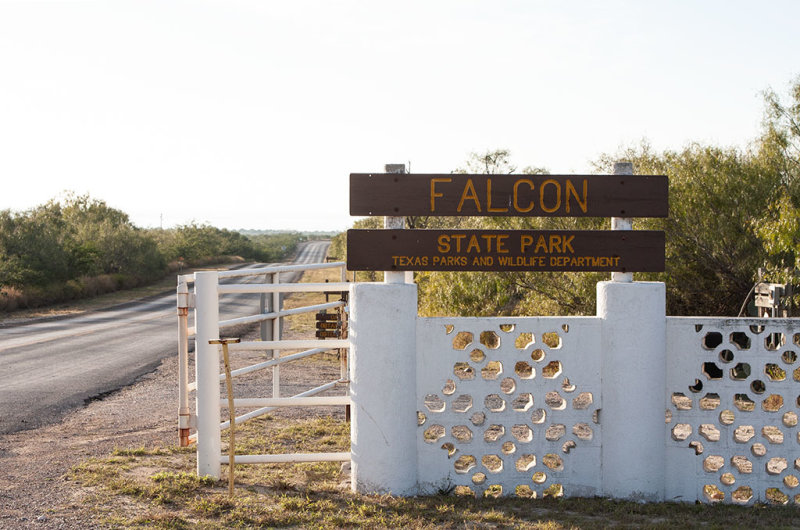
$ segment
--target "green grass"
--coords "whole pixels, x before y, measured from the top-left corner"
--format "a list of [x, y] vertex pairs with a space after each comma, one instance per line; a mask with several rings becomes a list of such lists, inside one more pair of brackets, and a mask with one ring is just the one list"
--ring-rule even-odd
[[[409, 498], [354, 494], [346, 484], [341, 484], [339, 463], [315, 463], [236, 466], [236, 493], [232, 498], [227, 495], [227, 466], [223, 466], [222, 481], [194, 475], [194, 454], [185, 449], [136, 447], [128, 449], [119, 448], [106, 458], [88, 460], [72, 469], [71, 477], [88, 490], [85, 509], [98, 510], [108, 526], [128, 528], [255, 528], [288, 527], [311, 528], [490, 528], [561, 529], [610, 527], [615, 528], [741, 528], [755, 527], [794, 528], [800, 512], [794, 507], [759, 505], [747, 507], [727, 505], [657, 503], [644, 504], [598, 498], [546, 498], [536, 500], [516, 497], [478, 498], [448, 494]], [[274, 452], [346, 451], [349, 447], [349, 425], [326, 416], [299, 421], [270, 416], [246, 424], [237, 430], [237, 453]]]

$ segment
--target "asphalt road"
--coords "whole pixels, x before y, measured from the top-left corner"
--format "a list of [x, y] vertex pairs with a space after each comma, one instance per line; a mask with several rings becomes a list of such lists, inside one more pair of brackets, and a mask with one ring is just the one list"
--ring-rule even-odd
[[[58, 421], [66, 413], [82, 406], [88, 401], [131, 384], [139, 377], [155, 369], [164, 358], [177, 354], [177, 330], [176, 297], [171, 293], [162, 297], [73, 317], [34, 321], [22, 325], [0, 326], [0, 434], [34, 428]], [[258, 312], [259, 296], [250, 294], [223, 296], [219, 318], [226, 319]], [[300, 247], [294, 263], [314, 263], [323, 261], [329, 242], [309, 242]], [[292, 281], [288, 274], [284, 274], [281, 281]], [[252, 267], [264, 267], [263, 263]]]

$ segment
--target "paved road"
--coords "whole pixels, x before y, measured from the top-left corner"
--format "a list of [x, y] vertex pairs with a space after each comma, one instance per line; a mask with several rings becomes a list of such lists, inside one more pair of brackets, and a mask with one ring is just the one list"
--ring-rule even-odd
[[[0, 433], [10, 433], [58, 421], [66, 412], [82, 406], [89, 400], [133, 383], [138, 377], [155, 369], [164, 358], [177, 353], [177, 322], [175, 294], [168, 294], [160, 298], [69, 318], [31, 322], [24, 325], [0, 326]], [[259, 295], [225, 295], [220, 310], [221, 320], [258, 312]], [[329, 242], [309, 242], [300, 247], [295, 263], [314, 263], [323, 261]]]

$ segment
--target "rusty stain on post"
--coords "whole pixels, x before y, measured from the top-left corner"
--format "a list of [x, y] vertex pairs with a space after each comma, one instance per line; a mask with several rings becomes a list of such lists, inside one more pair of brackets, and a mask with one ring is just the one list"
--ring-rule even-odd
[[228, 402], [230, 427], [229, 456], [229, 495], [233, 497], [234, 491], [235, 444], [235, 412], [229, 356], [228, 344], [237, 343], [241, 342], [239, 338], [210, 340], [208, 344], [221, 344], [222, 346], [226, 385]]

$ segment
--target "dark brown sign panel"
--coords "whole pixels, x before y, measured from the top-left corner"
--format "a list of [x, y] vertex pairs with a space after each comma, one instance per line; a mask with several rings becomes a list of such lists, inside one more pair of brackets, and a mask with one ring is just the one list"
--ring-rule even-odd
[[476, 230], [347, 230], [347, 270], [420, 271], [593, 271], [660, 272], [665, 271], [665, 235], [660, 231]]
[[350, 214], [360, 216], [512, 216], [555, 217], [668, 217], [668, 180], [666, 176], [623, 175], [486, 175], [451, 174], [355, 174], [350, 174]]

